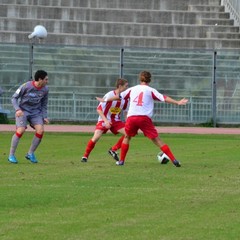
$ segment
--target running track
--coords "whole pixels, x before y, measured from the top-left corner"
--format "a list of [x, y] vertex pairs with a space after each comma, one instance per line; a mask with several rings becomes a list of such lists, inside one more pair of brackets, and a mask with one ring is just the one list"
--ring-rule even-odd
[[[158, 132], [161, 133], [179, 133], [198, 134], [240, 134], [240, 128], [215, 128], [195, 127], [167, 127], [163, 126], [165, 127], [157, 127]], [[89, 133], [93, 133], [95, 128], [95, 125], [53, 125], [49, 124], [51, 125], [45, 125], [45, 131], [48, 132], [78, 132]], [[7, 131], [14, 132], [15, 130], [15, 125], [0, 124], [0, 131]], [[28, 131], [34, 131], [29, 126], [27, 130]]]

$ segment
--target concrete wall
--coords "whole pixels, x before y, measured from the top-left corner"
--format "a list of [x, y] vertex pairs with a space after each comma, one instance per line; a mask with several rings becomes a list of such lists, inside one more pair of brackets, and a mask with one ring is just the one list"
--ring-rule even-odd
[[163, 48], [202, 48], [206, 49], [219, 48], [240, 48], [240, 40], [239, 27], [234, 26], [234, 20], [230, 18], [230, 14], [225, 12], [220, 0], [141, 0], [137, 1], [129, 0], [83, 0], [79, 1], [69, 0], [2, 0], [0, 6], [0, 42], [28, 43], [27, 35], [32, 32], [34, 27], [39, 24], [44, 25], [48, 32], [48, 37], [45, 42], [51, 44], [106, 46]]

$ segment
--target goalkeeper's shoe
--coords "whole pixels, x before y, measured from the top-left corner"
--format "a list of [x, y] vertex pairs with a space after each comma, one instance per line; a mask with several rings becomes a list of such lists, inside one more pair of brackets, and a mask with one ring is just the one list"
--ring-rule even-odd
[[181, 167], [181, 165], [179, 161], [175, 159], [175, 160], [172, 161], [175, 166], [177, 167]]
[[26, 159], [31, 161], [33, 163], [38, 163], [38, 161], [35, 156], [34, 153], [29, 154], [29, 152], [25, 157]]
[[112, 156], [114, 160], [119, 161], [119, 158], [117, 152], [116, 152], [111, 149], [109, 149], [108, 153]]
[[18, 162], [15, 156], [13, 155], [9, 155], [8, 160], [11, 164], [12, 163], [17, 164]]
[[87, 157], [82, 157], [81, 162], [87, 162], [88, 158], [87, 160]]
[[116, 165], [121, 166], [125, 165], [124, 164], [124, 161], [120, 160], [121, 161], [116, 161]]

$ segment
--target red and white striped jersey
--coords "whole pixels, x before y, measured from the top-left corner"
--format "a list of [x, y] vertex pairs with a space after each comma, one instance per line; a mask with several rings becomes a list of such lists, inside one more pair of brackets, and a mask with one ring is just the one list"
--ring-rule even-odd
[[[121, 121], [121, 112], [123, 111], [127, 111], [128, 105], [128, 100], [121, 100], [117, 101], [105, 102], [100, 102], [97, 108], [97, 110], [101, 110], [104, 114], [107, 119], [112, 122], [115, 121]], [[116, 92], [113, 90], [104, 95], [103, 99], [108, 99], [112, 97], [116, 96]], [[102, 121], [103, 120], [100, 115], [98, 118], [98, 121]]]

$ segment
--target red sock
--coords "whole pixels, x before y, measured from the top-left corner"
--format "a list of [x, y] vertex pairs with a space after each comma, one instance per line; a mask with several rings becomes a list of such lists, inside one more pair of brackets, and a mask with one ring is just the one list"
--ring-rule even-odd
[[21, 138], [22, 136], [22, 134], [21, 134], [17, 132], [15, 133], [18, 138]]
[[113, 151], [116, 151], [121, 148], [121, 145], [124, 138], [124, 136], [121, 136], [117, 143], [111, 148]]
[[96, 143], [91, 140], [90, 140], [87, 145], [86, 148], [84, 155], [84, 157], [88, 158], [89, 155], [95, 146]]
[[35, 136], [40, 139], [44, 138], [43, 137], [43, 134], [41, 134], [35, 133]]
[[129, 149], [129, 144], [126, 144], [122, 143], [121, 148], [120, 160], [125, 161], [125, 158]]
[[162, 146], [161, 149], [170, 159], [172, 161], [176, 159], [175, 157], [168, 146], [168, 144], [167, 146], [166, 144]]

